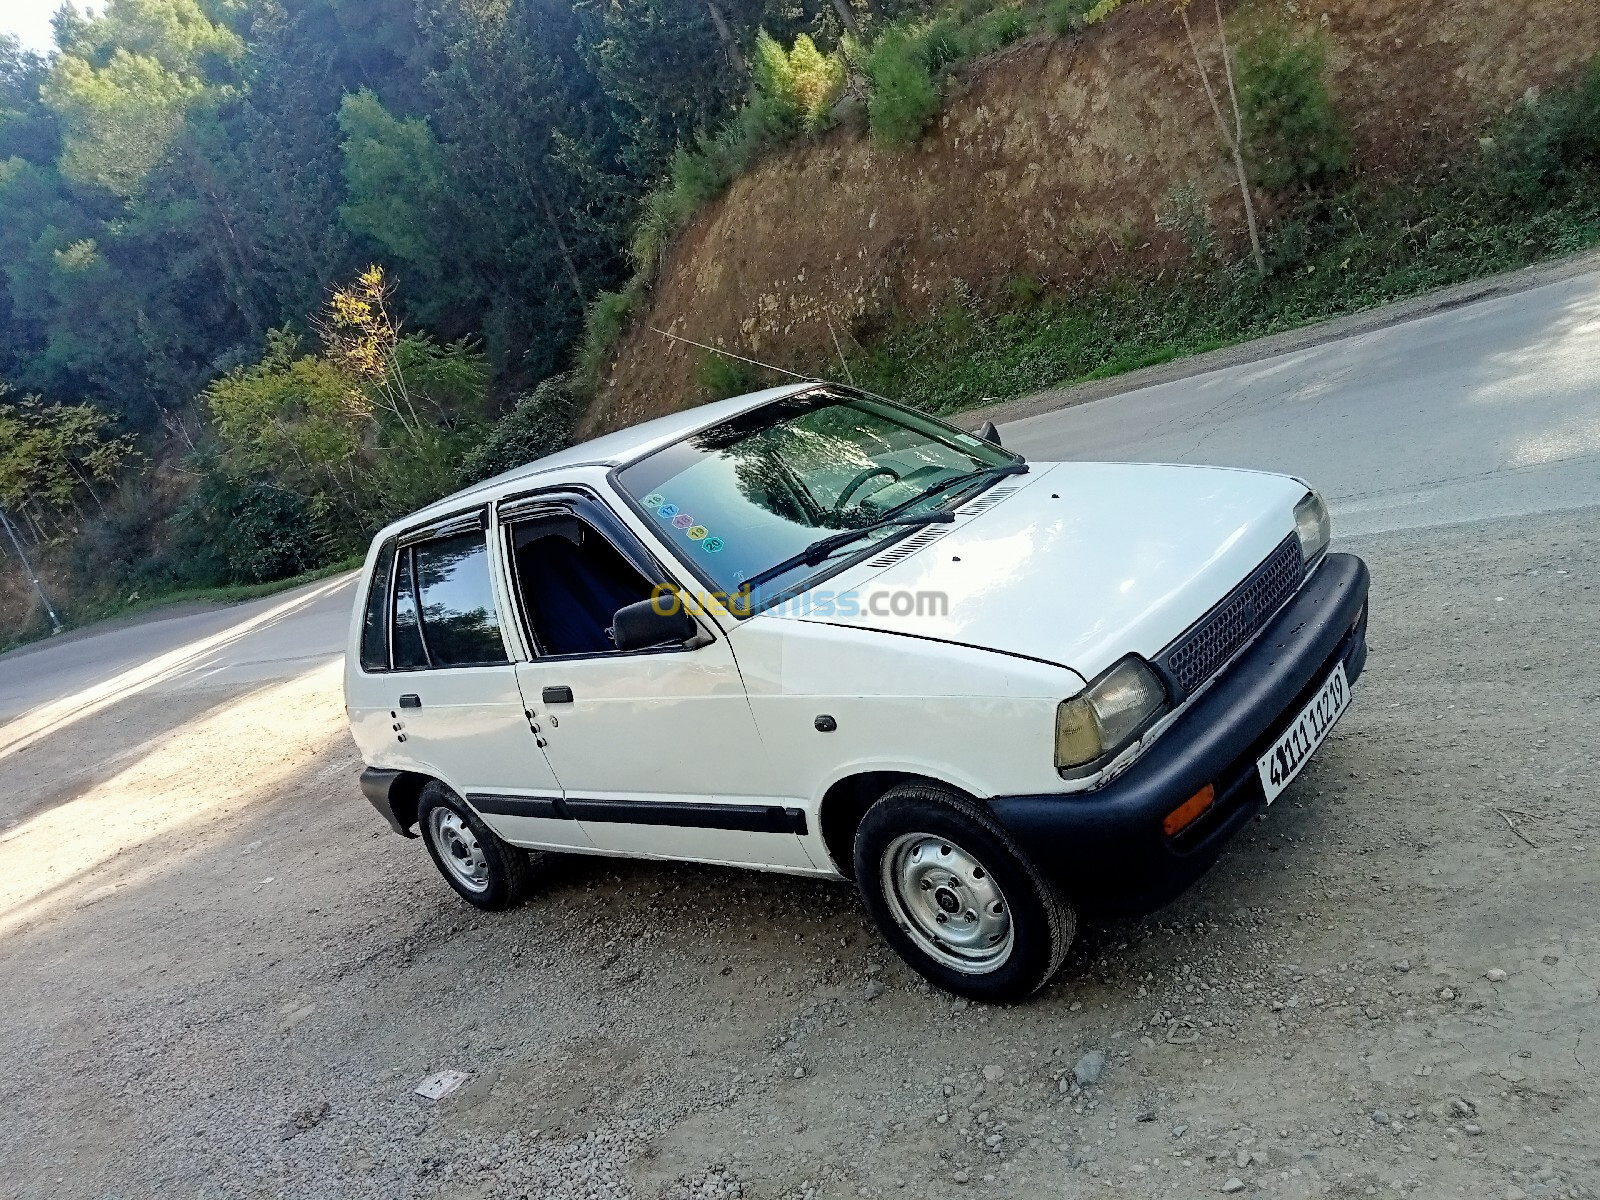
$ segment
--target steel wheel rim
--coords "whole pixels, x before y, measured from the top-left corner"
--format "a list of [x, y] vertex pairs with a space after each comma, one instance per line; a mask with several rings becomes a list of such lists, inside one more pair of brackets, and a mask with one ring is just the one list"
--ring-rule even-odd
[[880, 861], [880, 884], [897, 924], [928, 957], [963, 974], [987, 974], [1007, 962], [1014, 945], [1014, 930], [1008, 905], [989, 871], [978, 859], [949, 838], [918, 832], [901, 835], [888, 846]]
[[480, 894], [489, 888], [489, 865], [476, 835], [463, 818], [451, 809], [440, 807], [432, 810], [429, 817], [430, 837], [442, 863], [453, 880], [469, 891]]

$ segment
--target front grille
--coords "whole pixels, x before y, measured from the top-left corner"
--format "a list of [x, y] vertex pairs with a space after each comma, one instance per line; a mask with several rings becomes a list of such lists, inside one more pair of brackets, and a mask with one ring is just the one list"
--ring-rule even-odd
[[1249, 642], [1301, 583], [1304, 572], [1298, 536], [1291, 535], [1246, 579], [1207, 614], [1163, 651], [1155, 661], [1177, 693], [1173, 698], [1177, 703], [1201, 686]]

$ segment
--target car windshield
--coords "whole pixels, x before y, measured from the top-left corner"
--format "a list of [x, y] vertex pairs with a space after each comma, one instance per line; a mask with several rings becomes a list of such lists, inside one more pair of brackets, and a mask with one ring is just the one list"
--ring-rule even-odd
[[[885, 518], [930, 509], [964, 497], [971, 489], [957, 482], [970, 476], [974, 487], [1017, 458], [984, 440], [891, 403], [840, 390], [821, 389], [771, 403], [667, 447], [618, 472], [621, 488], [658, 524], [662, 537], [718, 591], [727, 593], [833, 532], [868, 527]], [[855, 555], [908, 532], [905, 526], [889, 526], [835, 551], [836, 555]], [[801, 564], [765, 584], [768, 596], [793, 587], [825, 566]]]

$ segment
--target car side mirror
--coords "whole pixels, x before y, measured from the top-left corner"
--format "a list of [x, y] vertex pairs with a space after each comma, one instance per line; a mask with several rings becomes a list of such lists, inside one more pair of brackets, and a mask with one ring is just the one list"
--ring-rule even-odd
[[979, 437], [997, 447], [1002, 447], [1002, 442], [999, 432], [993, 421], [986, 421], [978, 432]]
[[657, 607], [657, 600], [651, 599], [627, 605], [615, 613], [610, 631], [613, 643], [618, 651], [630, 651], [686, 642], [699, 635], [699, 626], [692, 616], [679, 605], [674, 605], [672, 612], [664, 613]]

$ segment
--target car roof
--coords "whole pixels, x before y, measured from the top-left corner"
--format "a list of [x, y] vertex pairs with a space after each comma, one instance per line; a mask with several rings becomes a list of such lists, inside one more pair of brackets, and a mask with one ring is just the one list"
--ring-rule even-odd
[[586, 441], [465, 488], [393, 522], [377, 535], [381, 538], [395, 531], [489, 500], [509, 488], [547, 474], [585, 466], [615, 467], [633, 462], [694, 433], [777, 400], [821, 386], [821, 381], [809, 381], [768, 389], [706, 404], [651, 420]]

